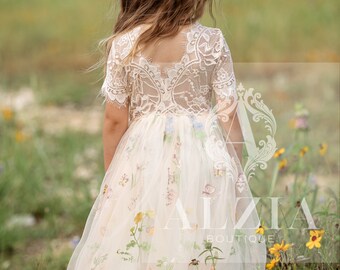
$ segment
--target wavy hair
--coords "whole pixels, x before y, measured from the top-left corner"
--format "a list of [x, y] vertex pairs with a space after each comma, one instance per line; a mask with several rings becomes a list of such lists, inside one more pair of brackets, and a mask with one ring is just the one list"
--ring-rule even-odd
[[127, 58], [128, 59], [132, 58], [142, 47], [147, 45], [152, 42], [156, 42], [163, 38], [174, 36], [180, 31], [181, 26], [194, 23], [203, 16], [206, 4], [209, 4], [209, 13], [216, 25], [216, 21], [213, 12], [214, 0], [129, 0], [120, 0], [120, 10], [112, 35], [104, 39], [99, 42], [99, 47], [103, 54], [102, 59], [92, 69], [98, 68], [102, 66], [104, 67], [104, 77], [106, 72], [106, 64], [111, 47], [112, 42], [117, 35], [128, 31], [139, 25], [147, 23], [151, 26], [141, 34], [135, 44]]

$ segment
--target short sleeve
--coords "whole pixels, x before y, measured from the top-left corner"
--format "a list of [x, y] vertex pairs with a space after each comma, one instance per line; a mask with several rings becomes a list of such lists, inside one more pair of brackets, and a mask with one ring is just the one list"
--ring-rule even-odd
[[116, 104], [118, 107], [127, 106], [128, 102], [129, 93], [128, 93], [126, 69], [122, 63], [121, 55], [119, 51], [117, 51], [115, 42], [113, 41], [111, 46], [106, 65], [106, 73], [105, 78], [100, 91], [100, 95], [104, 98], [103, 103], [110, 102]]
[[216, 99], [222, 99], [220, 100], [228, 99], [232, 96], [236, 97], [235, 96], [236, 92], [236, 79], [234, 73], [233, 63], [231, 53], [228, 45], [225, 39], [221, 30], [219, 28], [218, 33], [219, 37], [218, 38], [218, 43], [217, 47], [219, 52], [216, 64], [213, 71], [212, 76], [212, 87], [216, 97]]

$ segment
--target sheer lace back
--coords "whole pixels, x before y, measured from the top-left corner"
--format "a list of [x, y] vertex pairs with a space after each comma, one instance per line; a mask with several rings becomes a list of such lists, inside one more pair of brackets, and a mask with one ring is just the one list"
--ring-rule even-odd
[[213, 102], [216, 98], [225, 99], [235, 92], [235, 79], [230, 51], [220, 29], [207, 27], [197, 22], [183, 30], [174, 38], [162, 40], [158, 45], [148, 46], [146, 50], [137, 54], [128, 64], [123, 64], [123, 60], [129, 53], [138, 37], [145, 27], [139, 26], [117, 37], [112, 43], [107, 64], [107, 73], [100, 92], [106, 101], [112, 102], [120, 107], [129, 105], [130, 121], [150, 113], [193, 114], [198, 114], [209, 111], [213, 107]]

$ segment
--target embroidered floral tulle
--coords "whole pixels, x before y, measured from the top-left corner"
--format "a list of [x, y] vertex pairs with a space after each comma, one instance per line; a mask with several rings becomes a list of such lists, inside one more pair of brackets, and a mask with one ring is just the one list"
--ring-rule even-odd
[[220, 29], [208, 27], [195, 23], [181, 32], [176, 37], [135, 56], [129, 64], [122, 64], [144, 27], [140, 26], [118, 37], [113, 41], [107, 64], [107, 72], [100, 93], [104, 100], [118, 107], [129, 107], [129, 127], [119, 142], [115, 154], [102, 182], [99, 193], [88, 217], [82, 237], [72, 256], [68, 269], [92, 269], [143, 270], [170, 269], [174, 270], [195, 269], [264, 269], [266, 254], [265, 243], [254, 233], [260, 221], [253, 205], [253, 198], [233, 141], [233, 130], [232, 123], [236, 116], [237, 96], [232, 57], [226, 41]]

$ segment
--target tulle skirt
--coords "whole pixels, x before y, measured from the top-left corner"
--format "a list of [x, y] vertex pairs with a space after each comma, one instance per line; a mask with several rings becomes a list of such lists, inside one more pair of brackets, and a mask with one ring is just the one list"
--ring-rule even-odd
[[[167, 269], [175, 270], [198, 269], [264, 269], [266, 254], [265, 244], [255, 232], [258, 221], [256, 209], [249, 214], [238, 225], [238, 219], [253, 200], [247, 182], [243, 181], [241, 194], [236, 182], [226, 168], [216, 166], [216, 161], [211, 156], [211, 147], [207, 140], [210, 135], [205, 127], [208, 120], [208, 114], [191, 115], [187, 114], [179, 115], [151, 113], [133, 121], [119, 142], [112, 161], [105, 175], [98, 195], [89, 214], [82, 237], [72, 256], [67, 269], [92, 270], [146, 270]], [[225, 148], [231, 162], [238, 162], [231, 154], [230, 148]], [[220, 132], [215, 132], [213, 138], [223, 140]]]

